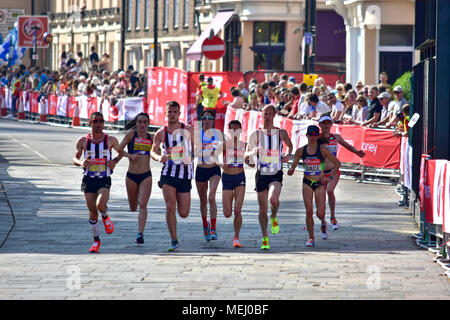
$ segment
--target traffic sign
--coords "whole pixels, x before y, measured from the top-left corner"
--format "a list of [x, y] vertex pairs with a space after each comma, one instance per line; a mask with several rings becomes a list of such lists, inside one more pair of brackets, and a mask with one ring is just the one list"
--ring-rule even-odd
[[48, 16], [19, 16], [18, 23], [18, 42], [19, 47], [34, 47], [35, 43], [34, 42], [35, 39], [37, 48], [48, 48], [48, 44], [44, 42], [43, 38], [44, 34], [48, 32]]
[[202, 51], [203, 55], [209, 59], [215, 60], [219, 59], [224, 55], [225, 51], [225, 44], [223, 40], [219, 37], [217, 36], [213, 36], [215, 37], [205, 39], [202, 45]]
[[318, 78], [318, 74], [303, 74], [303, 82], [309, 86], [314, 86], [314, 83], [317, 78]]

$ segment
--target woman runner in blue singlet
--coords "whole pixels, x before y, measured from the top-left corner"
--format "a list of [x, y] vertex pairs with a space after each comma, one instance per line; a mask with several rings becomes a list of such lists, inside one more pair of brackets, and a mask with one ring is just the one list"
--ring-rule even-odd
[[151, 135], [147, 132], [149, 125], [149, 117], [147, 113], [139, 113], [135, 119], [128, 123], [125, 129], [130, 129], [124, 137], [120, 145], [122, 151], [126, 145], [128, 151], [122, 154], [129, 159], [128, 170], [126, 176], [126, 186], [130, 210], [135, 212], [139, 206], [138, 224], [138, 234], [135, 243], [140, 244], [144, 244], [144, 231], [148, 215], [147, 206], [152, 188], [152, 175], [150, 167], [150, 153], [153, 143]]

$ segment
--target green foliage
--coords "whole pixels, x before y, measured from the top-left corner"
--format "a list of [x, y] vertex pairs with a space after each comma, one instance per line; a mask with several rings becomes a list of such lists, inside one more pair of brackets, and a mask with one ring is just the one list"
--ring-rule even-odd
[[393, 86], [394, 89], [396, 87], [394, 86], [400, 85], [403, 89], [404, 93], [404, 97], [409, 103], [411, 96], [411, 84], [410, 79], [412, 75], [412, 73], [411, 71], [407, 71], [400, 77], [396, 80]]

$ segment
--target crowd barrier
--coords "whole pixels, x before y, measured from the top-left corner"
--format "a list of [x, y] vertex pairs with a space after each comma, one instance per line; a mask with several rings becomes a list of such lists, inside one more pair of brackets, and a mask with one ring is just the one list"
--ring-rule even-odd
[[[148, 111], [145, 98], [129, 98], [117, 99], [114, 106], [109, 99], [104, 99], [97, 97], [80, 96], [58, 95], [52, 94], [44, 96], [35, 91], [20, 91], [19, 97], [16, 101], [16, 109], [18, 113], [18, 119], [22, 118], [19, 115], [23, 112], [27, 118], [43, 122], [50, 120], [54, 122], [61, 122], [79, 125], [86, 124], [90, 116], [94, 112], [101, 112], [107, 122], [120, 125], [124, 125], [126, 121], [133, 119], [137, 114]], [[1, 115], [6, 114], [6, 110], [11, 110], [11, 105], [13, 101], [11, 91], [7, 88], [2, 88], [0, 92], [0, 106], [2, 110]]]
[[442, 159], [432, 159], [427, 155], [423, 153], [421, 161], [420, 174], [419, 193], [418, 198], [420, 205], [420, 233], [416, 236], [418, 245], [435, 253], [436, 255], [435, 261], [442, 265], [447, 270], [447, 274], [450, 278], [450, 257], [449, 253], [450, 227], [450, 161]]

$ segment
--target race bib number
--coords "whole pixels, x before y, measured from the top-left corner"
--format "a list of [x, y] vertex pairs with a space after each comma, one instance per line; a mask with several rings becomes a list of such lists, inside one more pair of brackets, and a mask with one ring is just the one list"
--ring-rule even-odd
[[169, 162], [171, 162], [173, 164], [181, 164], [183, 161], [184, 156], [185, 158], [185, 148], [182, 146], [173, 146], [175, 147], [168, 148], [167, 152], [169, 156]]
[[243, 167], [245, 151], [243, 150], [227, 149], [226, 152], [226, 164], [230, 167]]
[[307, 175], [320, 175], [322, 171], [322, 164], [320, 160], [321, 159], [305, 159], [304, 162], [304, 174]]
[[91, 164], [88, 167], [88, 171], [92, 173], [101, 173], [106, 171], [106, 169], [107, 159], [105, 158], [101, 159], [95, 159], [91, 160]]
[[137, 137], [136, 139], [135, 137], [134, 148], [135, 153], [142, 154], [149, 154], [152, 148], [152, 141], [148, 139], [142, 138]]
[[337, 143], [331, 143], [333, 144], [328, 144], [324, 146], [335, 156], [337, 155], [338, 147]]
[[260, 159], [261, 164], [265, 165], [274, 164], [279, 164], [280, 160], [280, 154], [279, 150], [261, 150], [261, 155]]

